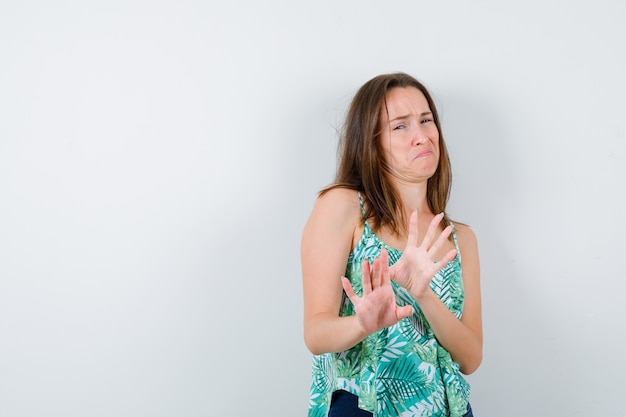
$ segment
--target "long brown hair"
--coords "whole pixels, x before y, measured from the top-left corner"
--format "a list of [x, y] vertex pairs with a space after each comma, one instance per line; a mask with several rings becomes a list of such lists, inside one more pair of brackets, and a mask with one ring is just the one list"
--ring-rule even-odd
[[374, 231], [386, 225], [395, 233], [399, 235], [406, 231], [407, 220], [401, 205], [398, 191], [390, 179], [391, 175], [383, 154], [379, 139], [382, 130], [380, 114], [387, 108], [386, 97], [388, 92], [394, 88], [413, 87], [422, 92], [427, 101], [439, 134], [439, 142], [440, 154], [437, 168], [433, 176], [427, 181], [427, 203], [433, 214], [444, 213], [443, 225], [448, 225], [450, 221], [445, 211], [451, 187], [451, 167], [448, 153], [443, 136], [438, 115], [434, 101], [425, 86], [413, 77], [404, 73], [394, 73], [376, 76], [364, 84], [357, 92], [350, 105], [338, 146], [338, 165], [334, 182], [320, 192], [320, 196], [333, 188], [347, 188], [361, 192], [367, 202], [365, 218], [372, 220]]

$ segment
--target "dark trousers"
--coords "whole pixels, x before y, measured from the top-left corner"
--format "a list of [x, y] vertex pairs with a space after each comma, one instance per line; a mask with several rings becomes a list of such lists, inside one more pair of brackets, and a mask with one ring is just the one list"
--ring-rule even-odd
[[[373, 414], [367, 411], [358, 408], [358, 397], [344, 390], [338, 390], [333, 393], [331, 402], [330, 411], [328, 417], [373, 417]], [[472, 409], [468, 403], [467, 413], [462, 417], [473, 417]]]

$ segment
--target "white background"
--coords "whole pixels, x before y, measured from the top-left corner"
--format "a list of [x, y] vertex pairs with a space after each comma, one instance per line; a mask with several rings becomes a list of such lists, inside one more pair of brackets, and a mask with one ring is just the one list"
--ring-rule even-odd
[[473, 388], [472, 403], [476, 416], [623, 416], [626, 381], [624, 306], [626, 279], [624, 268], [626, 148], [626, 3], [620, 0], [588, 2], [530, 1], [264, 1], [2, 1], [0, 7], [0, 416], [305, 416], [308, 399], [310, 356], [302, 341], [302, 300], [299, 255], [300, 234], [318, 190], [333, 180], [337, 135], [347, 104], [360, 85], [380, 72], [405, 71], [426, 82], [438, 104], [454, 170], [453, 196], [448, 210], [454, 219], [470, 224], [480, 240], [484, 313], [484, 362], [469, 379]]

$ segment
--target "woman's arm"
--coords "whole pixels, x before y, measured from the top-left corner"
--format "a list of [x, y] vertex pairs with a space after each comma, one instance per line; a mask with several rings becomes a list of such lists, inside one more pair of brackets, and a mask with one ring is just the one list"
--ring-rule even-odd
[[447, 227], [438, 236], [436, 231], [442, 216], [435, 216], [421, 244], [418, 246], [417, 212], [413, 212], [410, 219], [408, 241], [402, 256], [392, 268], [392, 279], [408, 290], [422, 310], [440, 344], [446, 349], [460, 366], [462, 372], [468, 374], [475, 372], [482, 360], [482, 325], [478, 251], [475, 235], [469, 227], [459, 224], [456, 229], [462, 261], [462, 270], [465, 293], [464, 309], [461, 320], [456, 318], [431, 289], [430, 283], [434, 274], [455, 256], [456, 250], [451, 250], [439, 260], [434, 258], [452, 231], [451, 225]]
[[[384, 250], [371, 266], [368, 261], [364, 261], [362, 271], [362, 297], [355, 294], [350, 283], [346, 278], [342, 279], [353, 243], [356, 231], [362, 223], [360, 207], [356, 192], [343, 189], [330, 190], [318, 199], [304, 230], [301, 251], [304, 298], [304, 337], [306, 345], [313, 354], [342, 351], [351, 348], [370, 334], [382, 328], [390, 326], [413, 314], [410, 306], [397, 307], [394, 293], [391, 285], [387, 253]], [[342, 287], [355, 307], [355, 316], [340, 317], [339, 313], [342, 296]]]
[[416, 300], [432, 328], [440, 344], [450, 353], [452, 358], [460, 365], [460, 370], [465, 374], [471, 374], [477, 369], [482, 361], [482, 346], [483, 342], [481, 304], [479, 258], [476, 237], [472, 230], [467, 226], [458, 224], [456, 228], [462, 262], [462, 270], [465, 293], [464, 309], [461, 320], [458, 320], [431, 290], [426, 292], [422, 295], [414, 295]]
[[356, 324], [356, 317], [340, 318], [338, 314], [342, 297], [342, 285], [341, 278], [345, 273], [347, 261], [351, 250], [353, 237], [360, 215], [360, 209], [357, 194], [351, 190], [338, 188], [328, 191], [317, 199], [303, 232], [301, 246], [301, 255], [304, 301], [304, 338], [306, 346], [314, 354], [342, 351], [355, 345], [365, 337]]

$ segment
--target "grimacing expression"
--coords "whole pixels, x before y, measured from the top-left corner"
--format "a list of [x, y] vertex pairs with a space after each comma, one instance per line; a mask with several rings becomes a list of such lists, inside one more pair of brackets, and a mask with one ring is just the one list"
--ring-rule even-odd
[[433, 115], [424, 94], [415, 87], [398, 87], [390, 90], [386, 96], [386, 102], [387, 108], [382, 107], [380, 118], [382, 129], [380, 139], [380, 144], [385, 159], [393, 176], [401, 181], [421, 181], [430, 178], [436, 171], [438, 164], [440, 152], [439, 147], [439, 132], [434, 120]]

